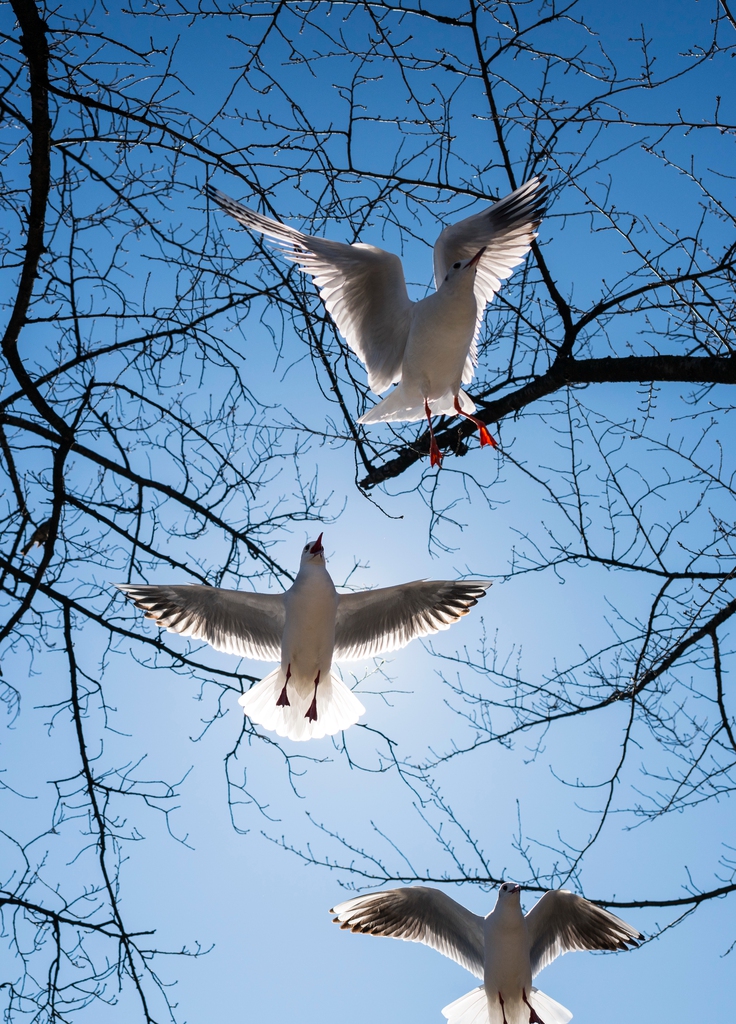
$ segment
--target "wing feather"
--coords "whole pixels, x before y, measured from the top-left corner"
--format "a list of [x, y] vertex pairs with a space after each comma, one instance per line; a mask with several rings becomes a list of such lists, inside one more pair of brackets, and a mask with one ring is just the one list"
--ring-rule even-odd
[[118, 589], [122, 591], [158, 625], [171, 631], [205, 641], [218, 650], [244, 657], [268, 661], [279, 660], [281, 656], [281, 641], [285, 619], [285, 608], [283, 595], [258, 594], [190, 584], [169, 586], [117, 584]]
[[467, 385], [472, 380], [477, 359], [477, 340], [486, 306], [500, 289], [503, 282], [523, 260], [529, 250], [544, 212], [547, 195], [543, 177], [535, 176], [506, 197], [486, 209], [444, 229], [435, 243], [434, 254], [435, 286], [439, 287], [452, 263], [469, 259], [485, 246], [485, 251], [477, 266], [475, 288], [477, 315], [475, 332], [461, 381]]
[[380, 892], [358, 897], [335, 906], [330, 912], [336, 915], [334, 920], [342, 929], [424, 943], [460, 964], [478, 977], [483, 977], [484, 957], [483, 918], [472, 913], [441, 891], [430, 887], [414, 886]]
[[302, 271], [311, 275], [328, 312], [350, 347], [366, 366], [370, 388], [378, 395], [401, 379], [401, 369], [413, 304], [408, 297], [401, 260], [395, 255], [374, 246], [362, 243], [346, 244], [308, 235], [249, 209], [218, 190], [209, 188], [209, 195], [225, 211], [250, 230], [262, 233], [277, 243], [281, 254], [299, 265]]
[[573, 950], [624, 950], [637, 945], [643, 937], [636, 929], [608, 911], [567, 890], [556, 890], [546, 892], [526, 916], [530, 942], [530, 957], [533, 977], [558, 956]]
[[335, 659], [358, 660], [401, 648], [414, 639], [447, 629], [467, 613], [485, 594], [491, 582], [478, 580], [456, 581], [433, 581], [419, 580], [392, 587], [339, 595], [335, 637]]

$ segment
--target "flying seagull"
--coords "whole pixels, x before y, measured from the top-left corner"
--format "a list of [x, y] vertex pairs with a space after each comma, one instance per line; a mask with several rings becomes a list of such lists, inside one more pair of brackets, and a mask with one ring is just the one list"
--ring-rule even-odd
[[162, 628], [205, 641], [219, 651], [259, 660], [280, 660], [280, 665], [238, 700], [252, 721], [293, 740], [319, 738], [339, 732], [357, 722], [366, 709], [333, 670], [333, 659], [358, 660], [401, 648], [412, 640], [449, 628], [484, 596], [490, 581], [416, 581], [377, 590], [338, 594], [326, 568], [322, 534], [303, 548], [299, 572], [291, 588], [283, 594], [262, 594], [195, 585], [116, 585]]
[[440, 234], [434, 246], [435, 293], [415, 302], [409, 300], [400, 258], [375, 246], [359, 242], [348, 244], [311, 236], [249, 209], [214, 188], [207, 189], [211, 198], [244, 226], [277, 242], [282, 255], [298, 264], [302, 271], [312, 275], [325, 307], [352, 350], [367, 367], [369, 387], [379, 396], [395, 382], [399, 386], [358, 420], [365, 424], [387, 421], [417, 421], [426, 416], [429, 425], [431, 465], [441, 465], [442, 457], [432, 431], [432, 415], [461, 415], [473, 421], [479, 429], [481, 445], [497, 446], [483, 422], [472, 415], [477, 408], [461, 386], [472, 381], [477, 360], [477, 340], [486, 306], [529, 251], [544, 212], [547, 190], [541, 177], [535, 176], [497, 203], [446, 228]]
[[520, 905], [520, 886], [509, 882], [501, 884], [495, 908], [484, 918], [469, 911], [440, 890], [419, 886], [402, 888], [361, 896], [342, 903], [331, 910], [342, 929], [426, 943], [483, 979], [483, 984], [441, 1010], [451, 1024], [565, 1024], [573, 1016], [567, 1009], [531, 985], [533, 977], [558, 956], [573, 950], [626, 950], [644, 937], [635, 929], [606, 910], [567, 890], [548, 891], [525, 916]]

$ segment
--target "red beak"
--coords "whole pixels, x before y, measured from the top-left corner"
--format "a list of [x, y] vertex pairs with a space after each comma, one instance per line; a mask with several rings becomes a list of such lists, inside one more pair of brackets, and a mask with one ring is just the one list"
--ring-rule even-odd
[[487, 247], [484, 247], [477, 252], [472, 258], [467, 265], [466, 269], [477, 264], [480, 259], [483, 255]]
[[311, 548], [309, 553], [316, 554], [323, 550], [321, 540], [322, 542], [323, 532], [319, 536]]

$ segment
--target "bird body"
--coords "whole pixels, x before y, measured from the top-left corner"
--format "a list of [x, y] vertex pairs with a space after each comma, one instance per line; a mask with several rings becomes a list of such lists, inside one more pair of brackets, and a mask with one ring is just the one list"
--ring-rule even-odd
[[[501, 1024], [504, 1011], [508, 1024], [520, 1024], [524, 1019], [524, 1005], [522, 991], [531, 996], [532, 980], [529, 952], [530, 946], [527, 924], [518, 901], [499, 899], [493, 911], [486, 916], [483, 923], [484, 945], [484, 988], [492, 1024]], [[500, 1003], [499, 992], [504, 1000], [504, 1007]]]
[[621, 950], [637, 945], [642, 935], [611, 913], [566, 890], [548, 891], [525, 916], [521, 910], [519, 884], [503, 883], [495, 907], [485, 918], [475, 915], [439, 890], [418, 886], [373, 893], [344, 902], [330, 911], [343, 929], [425, 943], [458, 962], [484, 981], [481, 985], [444, 1008], [442, 1012], [451, 1024], [565, 1024], [573, 1014], [531, 984], [534, 976], [557, 956], [576, 949]]
[[239, 702], [252, 721], [293, 740], [317, 739], [350, 727], [366, 712], [362, 704], [333, 670], [333, 659], [361, 659], [403, 647], [413, 639], [447, 628], [465, 614], [485, 593], [490, 581], [416, 581], [378, 590], [338, 594], [328, 573], [321, 536], [313, 543], [308, 543], [302, 551], [300, 568], [291, 588], [282, 595], [250, 593], [197, 585], [169, 586], [122, 584], [118, 587], [162, 627], [208, 642], [217, 649], [243, 657], [279, 661], [280, 665], [240, 697]]
[[316, 676], [320, 673], [325, 676], [331, 671], [335, 642], [335, 624], [339, 598], [323, 559], [304, 558], [292, 587], [284, 594], [285, 621], [281, 644], [281, 667], [284, 673], [291, 667], [291, 684], [305, 697], [312, 690]]
[[[320, 535], [316, 545], [307, 545], [302, 556], [300, 568], [292, 586], [283, 596], [284, 624], [281, 640], [281, 666], [240, 698], [245, 714], [278, 734], [296, 740], [322, 737], [354, 724], [366, 710], [339, 678], [332, 673], [336, 617], [339, 598], [325, 564]], [[321, 684], [320, 713], [317, 710], [317, 694]]]
[[351, 349], [366, 365], [369, 386], [378, 396], [396, 383], [396, 390], [358, 419], [363, 425], [383, 421], [411, 421], [427, 416], [431, 440], [430, 452], [433, 466], [441, 463], [441, 454], [433, 436], [432, 415], [464, 415], [478, 425], [482, 445], [495, 444], [482, 421], [474, 417], [475, 405], [460, 387], [472, 381], [477, 360], [477, 342], [485, 307], [529, 251], [543, 213], [546, 191], [540, 177], [534, 177], [499, 202], [441, 231], [433, 250], [435, 292], [414, 303], [409, 299], [400, 258], [377, 247], [359, 242], [347, 244], [307, 235], [246, 207], [216, 189], [208, 189], [213, 200], [249, 230], [261, 232], [281, 245], [281, 253], [313, 277], [327, 310]]
[[429, 405], [431, 415], [456, 415], [454, 401], [459, 395], [462, 411], [473, 413], [476, 406], [461, 388], [477, 318], [477, 303], [474, 291], [475, 270], [462, 266], [442, 282], [438, 290], [415, 303], [412, 309], [402, 365], [401, 378], [395, 390], [360, 418], [361, 424], [395, 420], [406, 421], [420, 420], [426, 416], [425, 403]]

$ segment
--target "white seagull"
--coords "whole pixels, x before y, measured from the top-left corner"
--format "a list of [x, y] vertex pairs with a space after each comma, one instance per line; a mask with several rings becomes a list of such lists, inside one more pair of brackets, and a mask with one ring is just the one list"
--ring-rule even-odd
[[532, 985], [532, 978], [559, 955], [574, 950], [626, 950], [644, 937], [635, 929], [606, 910], [567, 890], [547, 891], [525, 916], [520, 905], [520, 885], [510, 883], [501, 884], [495, 908], [484, 918], [474, 914], [439, 890], [420, 886], [402, 888], [361, 896], [342, 903], [330, 911], [343, 929], [425, 943], [483, 979], [483, 984], [441, 1010], [451, 1024], [543, 1024], [566, 1024], [572, 1013]]
[[300, 568], [292, 587], [283, 594], [262, 594], [195, 585], [116, 585], [160, 627], [207, 642], [215, 649], [247, 658], [280, 661], [280, 665], [238, 700], [252, 721], [293, 740], [319, 738], [339, 732], [357, 722], [366, 709], [332, 669], [333, 659], [359, 660], [402, 648], [414, 639], [449, 628], [486, 594], [490, 581], [416, 581], [377, 590], [338, 594], [327, 572], [321, 534], [314, 543], [308, 543], [302, 551]]
[[396, 382], [396, 389], [359, 419], [360, 423], [419, 420], [426, 416], [429, 425], [431, 465], [440, 465], [442, 457], [432, 431], [432, 415], [461, 415], [473, 421], [479, 429], [481, 445], [497, 446], [481, 420], [473, 416], [476, 407], [460, 385], [471, 383], [477, 361], [477, 340], [486, 306], [529, 251], [544, 211], [547, 193], [542, 177], [535, 176], [503, 199], [484, 210], [443, 229], [434, 246], [435, 293], [413, 303], [408, 296], [401, 260], [395, 255], [363, 242], [348, 244], [310, 236], [245, 207], [216, 189], [208, 188], [212, 199], [249, 230], [260, 232], [279, 243], [281, 254], [313, 277], [326, 308], [348, 345], [367, 367], [369, 387], [379, 396]]

